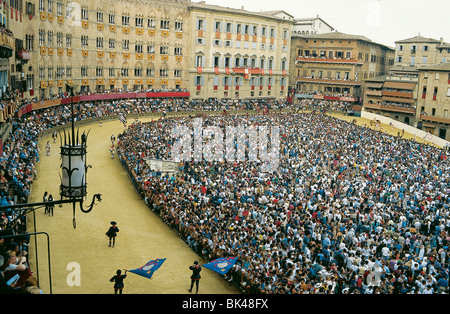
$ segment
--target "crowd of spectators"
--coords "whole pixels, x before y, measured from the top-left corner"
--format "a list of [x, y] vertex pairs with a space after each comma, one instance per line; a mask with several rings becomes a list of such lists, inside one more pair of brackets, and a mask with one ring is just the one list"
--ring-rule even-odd
[[174, 142], [170, 131], [178, 125], [192, 126], [192, 119], [178, 117], [146, 123], [135, 122], [119, 135], [118, 153], [149, 207], [156, 212], [199, 254], [209, 260], [221, 257], [238, 256], [238, 262], [230, 272], [228, 278], [248, 293], [381, 294], [411, 294], [448, 293], [450, 224], [449, 213], [449, 161], [445, 150], [390, 135], [319, 113], [272, 114], [245, 116], [223, 115], [203, 118], [203, 125], [234, 126], [276, 125], [280, 127], [281, 141], [280, 166], [274, 174], [261, 173], [258, 162], [186, 162], [181, 165], [179, 174], [162, 174], [150, 168], [146, 158], [171, 160], [171, 148]]

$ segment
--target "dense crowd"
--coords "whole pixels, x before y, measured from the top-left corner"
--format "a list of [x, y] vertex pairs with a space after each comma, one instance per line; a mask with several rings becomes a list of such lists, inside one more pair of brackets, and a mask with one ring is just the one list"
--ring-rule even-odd
[[119, 138], [118, 151], [149, 206], [177, 231], [196, 252], [209, 260], [221, 257], [237, 256], [239, 261], [229, 274], [229, 279], [249, 293], [308, 293], [337, 294], [346, 293], [409, 294], [448, 293], [450, 222], [449, 215], [449, 161], [444, 150], [396, 137], [321, 114], [296, 113], [249, 116], [224, 115], [203, 118], [203, 125], [230, 126], [278, 125], [281, 129], [281, 154], [279, 167], [275, 173], [267, 174], [260, 172], [260, 164], [253, 162], [186, 162], [181, 165], [180, 174], [162, 174], [151, 168], [145, 159], [152, 158], [171, 160], [171, 147], [175, 144], [170, 131], [177, 125], [192, 125], [189, 118], [162, 119], [148, 123], [134, 122]]
[[[169, 99], [147, 99], [88, 102], [74, 104], [75, 121], [130, 114], [206, 111], [218, 111], [224, 113], [216, 118], [203, 118], [213, 123], [276, 124], [282, 127], [282, 161], [276, 174], [266, 176], [258, 172], [258, 165], [250, 163], [225, 164], [183, 163], [180, 176], [163, 176], [148, 169], [142, 157], [171, 158], [169, 149], [173, 140], [167, 133], [175, 123], [188, 123], [187, 118], [161, 119], [153, 124], [133, 123], [119, 138], [119, 153], [147, 202], [169, 225], [173, 226], [193, 249], [206, 258], [234, 255], [239, 256], [239, 261], [229, 274], [229, 278], [248, 292], [275, 293], [368, 293], [367, 280], [371, 267], [378, 264], [381, 269], [382, 284], [373, 289], [374, 293], [429, 293], [448, 292], [448, 205], [448, 162], [445, 153], [436, 148], [393, 137], [319, 114], [267, 114], [267, 109], [296, 109], [307, 108], [304, 103], [292, 105], [278, 101], [236, 101]], [[38, 138], [43, 131], [71, 122], [70, 105], [62, 105], [34, 111], [12, 121], [12, 130], [4, 145], [0, 162], [1, 200], [2, 206], [27, 202], [31, 185], [36, 177], [35, 165], [39, 160]], [[15, 290], [26, 293], [42, 293], [26, 262], [28, 238], [15, 236], [26, 232], [25, 218], [20, 211], [1, 212], [0, 231], [1, 272], [5, 275], [15, 267], [22, 275]], [[242, 117], [227, 115], [227, 110], [255, 109], [260, 115]], [[320, 102], [324, 108], [335, 108], [333, 102]], [[0, 282], [2, 290], [7, 288]]]

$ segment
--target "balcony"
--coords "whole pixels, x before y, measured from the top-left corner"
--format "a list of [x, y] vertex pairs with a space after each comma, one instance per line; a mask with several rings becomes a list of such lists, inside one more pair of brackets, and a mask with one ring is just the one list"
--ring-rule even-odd
[[297, 77], [296, 80], [297, 82], [312, 83], [325, 84], [338, 85], [357, 86], [361, 86], [363, 82], [359, 81], [346, 80], [338, 79], [325, 78], [301, 77]]
[[407, 98], [413, 98], [413, 93], [406, 92], [388, 91], [383, 91], [383, 95], [388, 96], [398, 97]]
[[264, 74], [264, 70], [263, 70], [259, 68], [255, 68], [239, 67], [236, 67], [232, 68], [233, 72], [237, 74], [248, 74], [255, 75]]
[[381, 97], [383, 95], [383, 91], [379, 90], [366, 90], [365, 94], [368, 96], [377, 96]]
[[23, 49], [19, 51], [17, 51], [17, 59], [23, 61], [27, 61], [31, 60], [31, 52], [27, 51]]
[[347, 64], [358, 65], [362, 65], [365, 63], [361, 60], [354, 59], [336, 58], [328, 58], [312, 57], [308, 57], [298, 56], [297, 58], [297, 62], [308, 63], [319, 63], [340, 64]]
[[411, 107], [399, 105], [400, 106], [392, 105], [385, 105], [375, 104], [365, 103], [363, 108], [369, 109], [373, 109], [382, 111], [395, 112], [396, 112], [415, 115], [416, 111], [416, 109]]
[[440, 124], [450, 124], [450, 119], [448, 118], [439, 117], [435, 116], [430, 116], [421, 114], [420, 117], [421, 120], [435, 123]]
[[13, 56], [13, 52], [15, 47], [15, 40], [13, 35], [9, 31], [5, 29], [1, 29], [0, 38], [0, 58], [9, 58]]

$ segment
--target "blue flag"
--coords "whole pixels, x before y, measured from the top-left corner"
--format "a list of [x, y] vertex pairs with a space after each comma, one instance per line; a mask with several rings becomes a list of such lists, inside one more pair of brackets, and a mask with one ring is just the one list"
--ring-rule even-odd
[[218, 273], [222, 275], [225, 275], [232, 267], [236, 262], [237, 261], [237, 257], [230, 257], [226, 258], [220, 258], [212, 261], [203, 265], [202, 266]]
[[136, 274], [147, 278], [150, 279], [155, 271], [159, 269], [166, 259], [165, 257], [164, 259], [160, 259], [152, 260], [150, 261], [140, 268], [134, 269], [129, 271]]

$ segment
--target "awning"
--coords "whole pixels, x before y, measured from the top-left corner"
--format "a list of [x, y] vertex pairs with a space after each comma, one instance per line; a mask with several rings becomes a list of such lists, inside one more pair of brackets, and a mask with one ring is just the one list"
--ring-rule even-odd
[[384, 84], [384, 88], [400, 89], [405, 90], [414, 90], [414, 89], [416, 85], [415, 83], [394, 82], [385, 82]]
[[374, 82], [368, 82], [370, 83], [366, 83], [365, 86], [368, 88], [378, 88], [376, 89], [382, 88], [383, 84], [383, 82], [376, 83]]
[[383, 96], [382, 99], [384, 101], [395, 102], [406, 103], [411, 104], [415, 102], [415, 99], [409, 99], [403, 98], [391, 97]]

